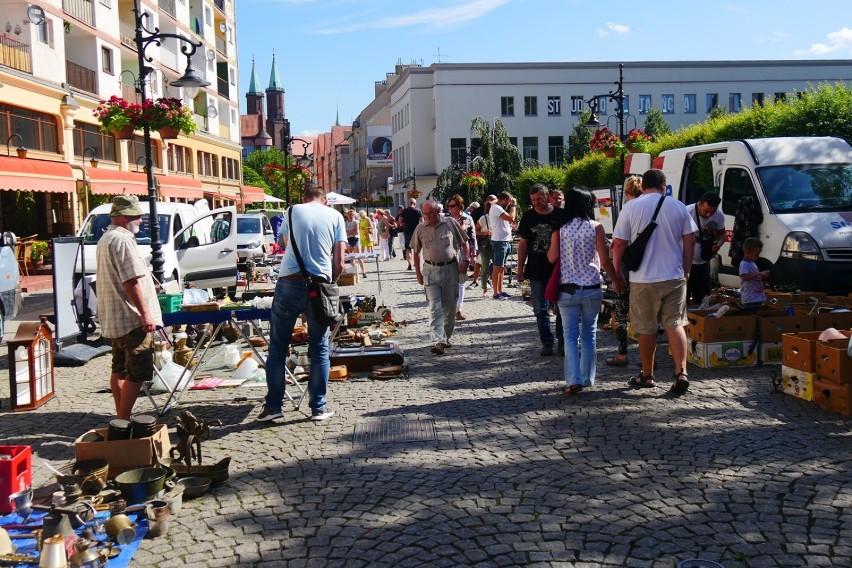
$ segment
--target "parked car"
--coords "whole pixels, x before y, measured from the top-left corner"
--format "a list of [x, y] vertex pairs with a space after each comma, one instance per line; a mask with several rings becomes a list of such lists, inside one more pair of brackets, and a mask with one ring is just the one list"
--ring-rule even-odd
[[254, 214], [241, 214], [237, 216], [237, 253], [240, 261], [244, 263], [247, 259], [258, 260], [264, 260], [270, 252], [275, 241], [271, 224], [268, 217], [262, 213]]
[[16, 236], [10, 232], [4, 232], [0, 238], [0, 338], [4, 334], [6, 321], [16, 316], [22, 304], [22, 297], [21, 278], [15, 251]]

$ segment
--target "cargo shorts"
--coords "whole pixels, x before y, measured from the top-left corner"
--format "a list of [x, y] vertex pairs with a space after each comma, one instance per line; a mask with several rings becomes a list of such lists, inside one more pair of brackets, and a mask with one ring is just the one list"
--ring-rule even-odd
[[151, 381], [153, 377], [153, 334], [144, 332], [141, 328], [136, 328], [124, 336], [112, 339], [112, 365], [111, 370], [113, 374], [126, 373], [126, 380], [136, 383]]
[[686, 281], [683, 277], [678, 279], [651, 283], [644, 283], [630, 282], [629, 314], [631, 323], [636, 333], [645, 335], [656, 334], [658, 323], [665, 328], [681, 327], [687, 325], [686, 312]]

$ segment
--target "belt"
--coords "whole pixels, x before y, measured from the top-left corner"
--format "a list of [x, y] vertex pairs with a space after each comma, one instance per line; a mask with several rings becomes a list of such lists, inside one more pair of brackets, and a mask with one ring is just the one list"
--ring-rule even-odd
[[305, 280], [301, 273], [295, 273], [293, 274], [287, 275], [280, 278], [286, 280], [301, 281]]
[[561, 292], [565, 292], [571, 294], [575, 293], [576, 291], [590, 289], [598, 289], [602, 287], [600, 283], [593, 285], [587, 285], [583, 286], [570, 283], [567, 284], [560, 284], [559, 289]]
[[453, 259], [447, 261], [439, 262], [435, 262], [429, 261], [424, 259], [424, 262], [429, 265], [436, 266], [443, 266], [453, 264], [457, 262], [457, 258], [454, 257]]

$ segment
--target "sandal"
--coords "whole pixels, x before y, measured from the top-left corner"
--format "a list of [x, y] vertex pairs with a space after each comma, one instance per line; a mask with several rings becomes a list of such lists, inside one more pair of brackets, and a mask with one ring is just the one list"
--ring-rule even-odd
[[619, 367], [625, 367], [629, 365], [629, 359], [627, 355], [618, 354], [605, 360], [606, 365], [610, 366]]
[[562, 391], [563, 395], [569, 396], [577, 394], [583, 390], [583, 386], [580, 384], [574, 384], [570, 386], [564, 387]]
[[629, 380], [628, 385], [635, 388], [654, 388], [657, 386], [654, 380], [653, 375], [645, 376], [640, 372], [637, 376], [633, 377]]
[[689, 385], [688, 375], [686, 373], [681, 371], [675, 375], [675, 381], [670, 390], [673, 393], [679, 395], [685, 394], [688, 391]]

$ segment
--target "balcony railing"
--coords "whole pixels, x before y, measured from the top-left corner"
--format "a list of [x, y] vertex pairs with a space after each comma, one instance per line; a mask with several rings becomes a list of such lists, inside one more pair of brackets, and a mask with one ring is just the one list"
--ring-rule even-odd
[[231, 125], [220, 122], [219, 125], [219, 136], [226, 139], [230, 139], [230, 126]]
[[122, 44], [136, 51], [135, 36], [135, 28], [133, 24], [121, 21], [119, 24], [119, 37]]
[[217, 91], [219, 95], [229, 100], [229, 87], [228, 80], [224, 78], [217, 78]]
[[14, 69], [28, 73], [32, 73], [32, 61], [30, 45], [19, 42], [4, 34], [0, 36], [0, 65], [8, 66]]
[[225, 39], [217, 35], [215, 38], [215, 44], [217, 51], [224, 55], [227, 55], [227, 50], [226, 43]]
[[66, 60], [66, 80], [69, 85], [92, 94], [97, 94], [97, 84], [95, 71], [75, 63]]
[[158, 5], [160, 9], [164, 11], [170, 16], [174, 19], [176, 19], [176, 15], [175, 0], [158, 0]]
[[62, 7], [65, 12], [75, 18], [91, 26], [94, 26], [94, 2], [91, 0], [62, 0]]

